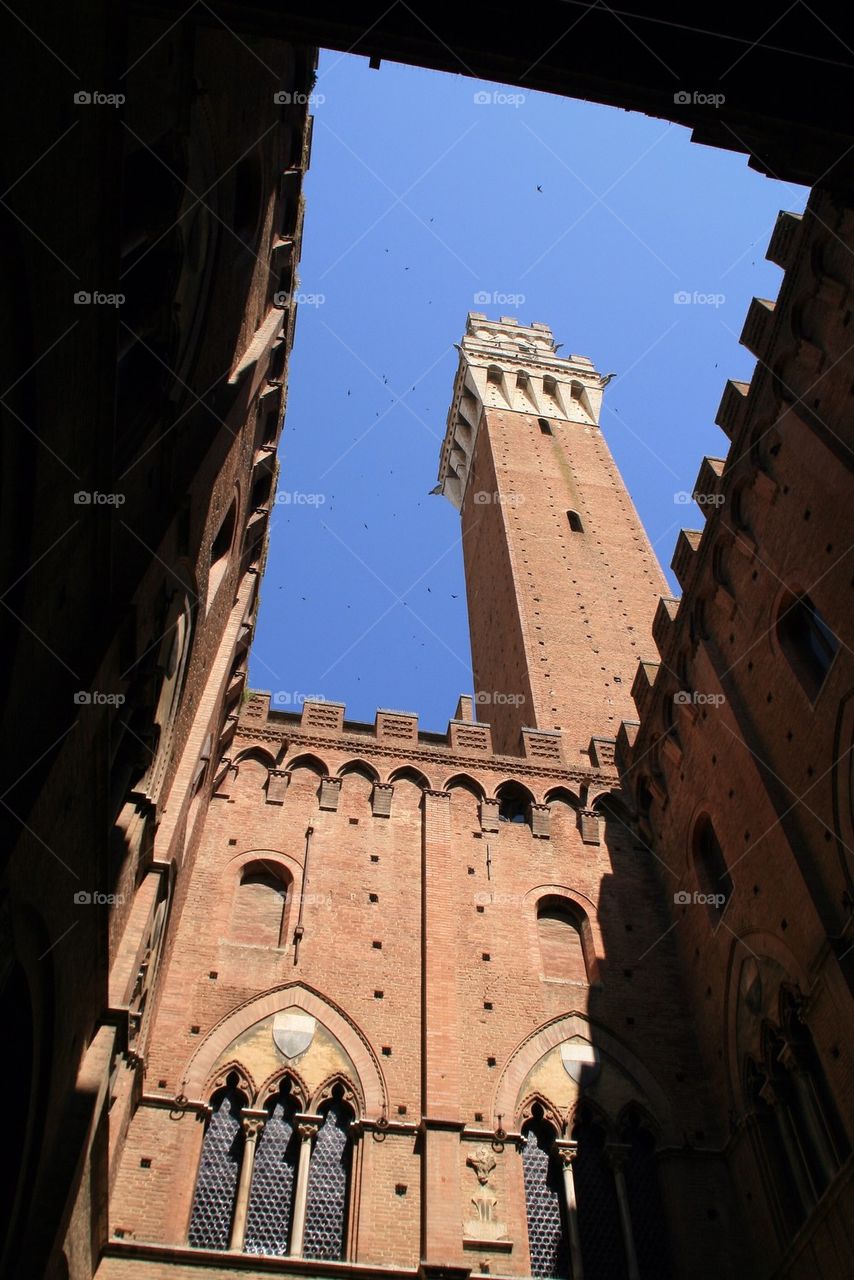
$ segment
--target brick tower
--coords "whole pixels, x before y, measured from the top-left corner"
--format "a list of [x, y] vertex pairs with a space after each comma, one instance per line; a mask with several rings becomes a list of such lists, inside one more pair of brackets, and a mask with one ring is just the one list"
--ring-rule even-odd
[[643, 640], [666, 583], [598, 425], [603, 388], [607, 382], [584, 356], [560, 357], [549, 326], [536, 323], [524, 328], [512, 317], [495, 322], [475, 312], [469, 315], [440, 464], [442, 491], [461, 511], [476, 697], [482, 717], [490, 720], [496, 751], [518, 753], [523, 726], [563, 732], [569, 760], [587, 758], [591, 736], [615, 736], [622, 719], [635, 715], [630, 690]]
[[240, 708], [206, 808], [199, 810], [197, 852], [181, 883], [147, 1042], [145, 1076], [121, 1148], [109, 1211], [111, 1236], [97, 1280], [179, 1280], [202, 1267], [210, 1279], [347, 1275], [403, 1280], [465, 1280], [472, 1274], [600, 1280], [738, 1280], [739, 1226], [722, 1156], [727, 1133], [710, 1115], [654, 857], [637, 838], [615, 764], [616, 719], [624, 714], [634, 659], [634, 630], [649, 629], [658, 574], [596, 424], [602, 380], [582, 358], [558, 359], [549, 329], [470, 317], [441, 465], [443, 490], [461, 506], [478, 688], [492, 695], [476, 723], [470, 697], [462, 697], [445, 735], [420, 732], [416, 714], [381, 709], [372, 725], [347, 720], [344, 705], [310, 700], [298, 714], [270, 710], [270, 694], [253, 694]]

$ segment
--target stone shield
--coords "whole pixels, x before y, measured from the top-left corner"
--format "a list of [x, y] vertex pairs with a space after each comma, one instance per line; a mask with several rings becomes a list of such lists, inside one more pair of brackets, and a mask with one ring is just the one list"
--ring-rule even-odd
[[281, 1054], [288, 1059], [293, 1059], [304, 1053], [311, 1043], [316, 1027], [316, 1019], [311, 1015], [295, 1008], [276, 1014], [273, 1021], [272, 1031], [274, 1043]]

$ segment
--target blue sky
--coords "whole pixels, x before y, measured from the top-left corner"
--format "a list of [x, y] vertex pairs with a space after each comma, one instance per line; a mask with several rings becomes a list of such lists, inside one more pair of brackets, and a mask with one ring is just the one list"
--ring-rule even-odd
[[[297, 710], [302, 697], [313, 695], [346, 702], [348, 718], [372, 721], [377, 706], [419, 712], [422, 729], [444, 730], [460, 693], [472, 691], [459, 516], [445, 499], [431, 497], [461, 339], [469, 309], [549, 324], [566, 351], [589, 356], [601, 373], [617, 373], [606, 392], [601, 426], [660, 561], [668, 572], [679, 527], [702, 527], [698, 509], [674, 502], [675, 493], [691, 490], [703, 455], [724, 456], [728, 442], [713, 420], [727, 378], [750, 378], [754, 359], [737, 343], [751, 296], [776, 297], [782, 272], [763, 258], [778, 209], [803, 210], [807, 191], [751, 172], [743, 155], [691, 144], [688, 129], [632, 113], [393, 64], [371, 71], [365, 59], [324, 52], [320, 61], [299, 290], [300, 304], [280, 458], [279, 500], [271, 516], [271, 542], [250, 666], [250, 686], [272, 691], [281, 710]], [[492, 305], [474, 303], [480, 291], [498, 297]]]

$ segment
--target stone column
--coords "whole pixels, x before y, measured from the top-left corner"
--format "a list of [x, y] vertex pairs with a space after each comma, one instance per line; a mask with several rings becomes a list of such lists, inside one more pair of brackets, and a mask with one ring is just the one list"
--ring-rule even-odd
[[252, 1180], [257, 1142], [268, 1116], [268, 1112], [244, 1109], [241, 1114], [241, 1122], [244, 1135], [244, 1144], [229, 1243], [229, 1250], [237, 1252], [243, 1252], [248, 1206]]
[[606, 1157], [613, 1172], [628, 1272], [628, 1280], [640, 1280], [640, 1276], [633, 1234], [631, 1217], [623, 1169], [630, 1149], [623, 1145], [612, 1144], [606, 1147]]
[[577, 1201], [573, 1170], [573, 1165], [578, 1153], [577, 1143], [565, 1140], [558, 1140], [555, 1144], [562, 1166], [564, 1197], [569, 1240], [572, 1280], [583, 1280], [583, 1263], [578, 1222]]
[[297, 1167], [293, 1206], [289, 1256], [302, 1257], [312, 1143], [322, 1122], [322, 1117], [318, 1116], [298, 1115], [296, 1119], [296, 1125], [301, 1141]]

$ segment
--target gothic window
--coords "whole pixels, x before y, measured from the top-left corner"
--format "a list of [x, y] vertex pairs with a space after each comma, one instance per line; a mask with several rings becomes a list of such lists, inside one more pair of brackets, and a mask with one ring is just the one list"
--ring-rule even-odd
[[573, 1165], [578, 1211], [578, 1221], [585, 1280], [626, 1280], [626, 1259], [613, 1171], [606, 1158], [604, 1129], [591, 1113], [582, 1107], [572, 1135], [577, 1143], [577, 1155]]
[[824, 682], [839, 646], [839, 640], [818, 612], [809, 596], [802, 594], [784, 599], [777, 617], [777, 636], [782, 650], [800, 683], [810, 700], [815, 700]]
[[230, 934], [234, 940], [272, 947], [286, 946], [286, 912], [290, 880], [276, 867], [253, 863], [243, 868], [233, 903]]
[[579, 515], [575, 510], [570, 510], [566, 512], [570, 530], [575, 533], [584, 533], [583, 524]]
[[668, 1280], [672, 1274], [667, 1239], [666, 1223], [655, 1150], [655, 1137], [633, 1110], [626, 1118], [621, 1134], [621, 1142], [628, 1148], [624, 1168], [625, 1183], [635, 1250], [638, 1264], [639, 1280]]
[[343, 1100], [341, 1090], [337, 1089], [332, 1101], [325, 1109], [324, 1119], [314, 1142], [309, 1171], [303, 1254], [308, 1259], [343, 1260], [345, 1247], [345, 1230], [352, 1145], [349, 1132], [353, 1117], [352, 1111]]
[[547, 978], [567, 981], [588, 982], [588, 976], [579, 922], [572, 910], [563, 903], [546, 900], [538, 905], [537, 926], [543, 975]]
[[522, 1150], [523, 1172], [530, 1257], [531, 1277], [565, 1277], [569, 1275], [568, 1255], [562, 1222], [561, 1199], [561, 1168], [553, 1150], [556, 1135], [553, 1128], [543, 1119], [541, 1107], [534, 1107], [534, 1116], [523, 1132], [525, 1144]]
[[246, 1102], [244, 1095], [237, 1089], [238, 1077], [232, 1072], [225, 1087], [212, 1098], [212, 1112], [206, 1127], [189, 1228], [189, 1244], [194, 1247], [224, 1250], [228, 1248], [239, 1169], [243, 1146], [240, 1113]]
[[701, 892], [706, 896], [706, 904], [710, 918], [715, 925], [719, 920], [733, 891], [733, 884], [727, 868], [723, 853], [710, 818], [706, 815], [701, 815], [694, 829], [693, 848], [694, 863]]
[[296, 1172], [300, 1141], [294, 1127], [294, 1118], [299, 1108], [290, 1090], [290, 1082], [286, 1080], [266, 1106], [268, 1116], [257, 1143], [248, 1207], [244, 1251], [248, 1253], [283, 1256], [288, 1252]]

